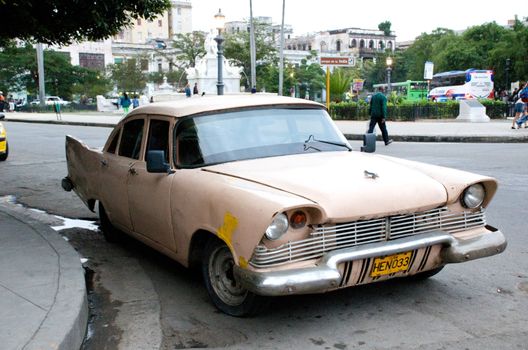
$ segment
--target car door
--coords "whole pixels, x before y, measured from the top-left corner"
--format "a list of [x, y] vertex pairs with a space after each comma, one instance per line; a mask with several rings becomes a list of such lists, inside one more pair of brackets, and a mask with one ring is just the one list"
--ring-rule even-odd
[[170, 195], [172, 182], [175, 174], [161, 173], [149, 173], [146, 169], [146, 156], [148, 151], [155, 150], [161, 150], [165, 152], [165, 161], [171, 164], [171, 142], [170, 133], [173, 123], [172, 118], [160, 116], [149, 116], [147, 136], [145, 150], [143, 159], [137, 162], [132, 166], [127, 185], [130, 215], [133, 228], [135, 232], [171, 251], [176, 251], [171, 218], [171, 200]]
[[[132, 231], [133, 228], [131, 223], [128, 200], [128, 192], [127, 181], [134, 168], [134, 164], [138, 162], [141, 152], [145, 123], [145, 119], [141, 117], [128, 120], [123, 126], [120, 135], [116, 134], [104, 153], [101, 162], [101, 200], [111, 222], [117, 227], [126, 231]], [[119, 142], [116, 141], [118, 136]]]

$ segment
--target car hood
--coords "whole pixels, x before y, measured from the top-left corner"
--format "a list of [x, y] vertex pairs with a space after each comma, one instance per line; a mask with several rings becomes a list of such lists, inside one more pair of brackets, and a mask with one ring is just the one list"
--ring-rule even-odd
[[206, 171], [240, 178], [303, 197], [319, 205], [330, 220], [351, 220], [366, 219], [381, 215], [392, 215], [430, 209], [447, 203], [447, 192], [443, 185], [420, 171], [378, 156], [357, 152], [324, 152], [285, 156], [226, 163], [202, 168]]

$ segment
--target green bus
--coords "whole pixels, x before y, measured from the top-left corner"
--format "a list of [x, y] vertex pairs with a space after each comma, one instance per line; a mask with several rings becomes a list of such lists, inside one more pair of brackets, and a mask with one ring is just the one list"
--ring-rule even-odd
[[[391, 91], [395, 92], [399, 96], [403, 97], [405, 100], [412, 101], [418, 101], [422, 100], [427, 99], [428, 90], [428, 86], [426, 81], [414, 81], [408, 80], [404, 82], [399, 82], [391, 83]], [[388, 88], [388, 84], [374, 84], [373, 88], [375, 92], [381, 91], [386, 92]]]

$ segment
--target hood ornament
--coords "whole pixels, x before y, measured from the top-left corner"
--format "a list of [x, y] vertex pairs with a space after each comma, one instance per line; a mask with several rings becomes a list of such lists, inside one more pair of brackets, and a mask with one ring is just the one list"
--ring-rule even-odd
[[364, 174], [366, 178], [368, 178], [375, 179], [379, 177], [379, 175], [373, 172], [370, 172], [366, 170], [364, 170]]

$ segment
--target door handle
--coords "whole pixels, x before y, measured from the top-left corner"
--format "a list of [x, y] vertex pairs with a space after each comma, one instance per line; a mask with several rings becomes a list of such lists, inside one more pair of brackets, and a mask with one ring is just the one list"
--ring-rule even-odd
[[129, 168], [129, 173], [132, 175], [137, 175], [137, 170], [136, 172], [135, 168], [131, 168], [133, 167]]
[[102, 166], [107, 166], [108, 164], [107, 160], [103, 159], [101, 159], [100, 162]]

